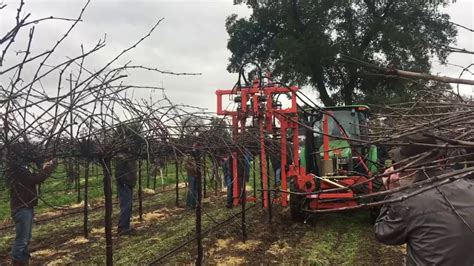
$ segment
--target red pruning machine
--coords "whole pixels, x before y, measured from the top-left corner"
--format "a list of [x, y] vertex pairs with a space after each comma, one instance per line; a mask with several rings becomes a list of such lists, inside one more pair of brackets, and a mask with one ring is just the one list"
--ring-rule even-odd
[[[269, 80], [265, 84], [261, 77], [248, 86], [237, 85], [232, 89], [216, 90], [217, 102], [217, 115], [228, 116], [231, 120], [232, 135], [236, 139], [251, 128], [258, 131], [258, 153], [260, 163], [263, 207], [268, 208], [270, 204], [279, 204], [283, 206], [290, 206], [292, 218], [299, 220], [306, 218], [306, 213], [327, 210], [339, 210], [352, 208], [360, 203], [357, 199], [357, 195], [372, 193], [374, 186], [370, 177], [376, 172], [377, 150], [375, 146], [365, 147], [361, 145], [368, 137], [367, 119], [369, 107], [361, 105], [323, 108], [308, 104], [311, 100], [302, 94], [297, 86], [288, 86]], [[281, 183], [271, 188], [268, 169], [269, 163], [276, 164], [267, 160], [269, 153], [274, 156], [275, 150], [267, 148], [269, 139], [279, 141], [278, 163], [281, 170]], [[234, 151], [232, 155], [233, 165], [232, 173], [233, 183], [233, 204], [237, 206], [242, 199], [242, 171], [238, 170], [237, 163], [241, 154]], [[233, 109], [223, 108], [224, 98], [233, 100]], [[245, 201], [256, 201], [256, 197], [246, 197]], [[279, 195], [270, 200], [272, 190]], [[298, 102], [302, 102], [305, 107], [299, 107]]]

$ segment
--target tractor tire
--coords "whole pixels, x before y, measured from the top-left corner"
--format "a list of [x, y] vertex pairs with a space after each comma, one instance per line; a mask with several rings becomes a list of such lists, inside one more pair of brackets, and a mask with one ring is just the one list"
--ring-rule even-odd
[[[290, 205], [290, 209], [291, 219], [296, 222], [304, 222], [307, 217], [307, 215], [303, 210], [305, 203], [305, 196], [300, 195], [290, 194], [289, 205]], [[298, 191], [292, 181], [290, 188], [290, 191], [293, 192], [298, 192]]]

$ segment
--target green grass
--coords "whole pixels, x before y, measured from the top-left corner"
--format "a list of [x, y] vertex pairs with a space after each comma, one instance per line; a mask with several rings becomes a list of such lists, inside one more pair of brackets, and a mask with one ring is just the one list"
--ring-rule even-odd
[[[287, 222], [288, 216], [280, 207], [275, 207], [273, 226], [267, 224], [265, 215], [258, 204], [256, 209], [249, 213], [247, 219], [250, 240], [261, 240], [255, 250], [243, 250], [231, 244], [221, 256], [236, 256], [243, 257], [247, 264], [264, 264], [273, 263], [323, 265], [366, 265], [395, 264], [401, 261], [403, 254], [398, 247], [387, 247], [376, 242], [373, 235], [372, 226], [369, 221], [367, 212], [362, 211], [358, 212], [319, 215], [309, 224]], [[174, 203], [174, 190], [144, 200], [145, 213], [154, 211], [162, 212], [166, 206], [171, 214], [167, 218], [144, 223], [136, 235], [122, 238], [114, 238], [114, 262], [118, 265], [134, 265], [146, 263], [155, 258], [194, 234], [195, 218], [193, 212], [170, 208]], [[102, 233], [91, 234], [91, 240], [87, 244], [72, 245], [65, 242], [70, 239], [74, 239], [82, 235], [82, 216], [79, 215], [36, 225], [33, 230], [33, 246], [41, 246], [41, 250], [54, 250], [55, 256], [46, 258], [50, 261], [61, 258], [60, 264], [73, 263], [102, 265], [105, 261], [105, 241]], [[240, 208], [229, 210], [223, 208], [225, 198], [216, 198], [212, 203], [204, 205], [203, 230], [213, 225], [213, 220], [220, 221], [234, 213], [239, 212]], [[240, 226], [238, 219], [221, 230], [208, 235], [204, 242], [206, 251], [210, 250], [219, 238], [233, 238], [236, 244], [240, 243]], [[192, 262], [195, 257], [195, 242], [167, 259], [163, 262], [178, 265]], [[0, 237], [0, 253], [7, 252], [14, 236], [13, 229]], [[99, 210], [90, 214], [90, 224], [94, 229], [103, 228], [103, 211]], [[266, 252], [280, 243], [287, 243], [287, 247], [281, 246], [285, 251], [280, 255], [272, 255]], [[113, 222], [117, 222], [118, 208], [114, 205]], [[180, 192], [181, 203], [185, 198], [185, 189]], [[206, 257], [209, 263], [213, 263], [213, 257]], [[137, 203], [135, 203], [135, 220], [137, 213]], [[396, 259], [388, 254], [396, 254]], [[222, 258], [216, 257], [222, 264]]]
[[[150, 259], [162, 254], [182, 242], [194, 236], [195, 222], [195, 217], [192, 212], [187, 212], [170, 218], [174, 222], [165, 221], [152, 225], [156, 228], [159, 228], [159, 233], [151, 228], [149, 233], [153, 233], [154, 237], [132, 236], [120, 245], [116, 247], [114, 258], [115, 263], [121, 265], [135, 265], [139, 263], [143, 263]], [[238, 212], [238, 210], [223, 210], [214, 205], [212, 206], [207, 206], [206, 211], [207, 215], [203, 214], [202, 221], [203, 230], [214, 225], [214, 221], [219, 221], [227, 217], [232, 213]], [[91, 263], [97, 263], [101, 264], [105, 263], [103, 254], [100, 253], [85, 261], [86, 264]], [[133, 254], [140, 254], [140, 256], [136, 256]], [[177, 255], [172, 256], [179, 256], [179, 252]]]
[[[75, 188], [75, 184], [67, 180], [64, 163], [60, 163], [51, 177], [41, 184], [40, 195], [41, 199], [35, 210], [36, 215], [46, 212], [54, 210], [54, 207], [60, 207], [72, 205], [78, 203], [78, 194]], [[91, 164], [89, 178], [89, 200], [92, 201], [103, 198], [103, 178], [101, 166]], [[156, 189], [176, 183], [176, 171], [174, 162], [169, 162], [165, 169], [163, 169], [163, 179], [162, 181], [159, 170], [156, 177]], [[0, 222], [5, 221], [10, 219], [9, 195], [8, 189], [4, 183], [4, 178], [0, 178], [3, 181], [0, 184]], [[142, 164], [142, 188], [154, 189], [154, 180], [152, 176], [148, 182], [145, 163]], [[207, 191], [213, 190], [215, 186], [215, 182], [211, 182], [212, 169], [210, 160], [206, 160], [207, 173], [206, 184]], [[259, 163], [257, 160], [256, 169], [251, 168], [249, 184], [252, 187], [254, 183], [253, 178], [255, 170], [256, 184], [258, 190], [260, 187], [259, 175], [257, 171], [259, 168]], [[81, 164], [80, 173], [80, 199], [83, 200], [84, 186], [84, 170]], [[178, 170], [179, 182], [186, 182], [186, 174], [183, 165], [181, 164]], [[114, 195], [116, 194], [115, 178], [112, 178], [112, 187]], [[136, 185], [134, 193], [138, 193], [138, 185]], [[269, 177], [270, 183], [273, 183], [273, 177]], [[221, 175], [223, 170], [219, 169]], [[270, 170], [270, 174], [274, 171]]]
[[[114, 244], [114, 260], [116, 264], [123, 265], [142, 263], [164, 252], [175, 245], [194, 235], [194, 223], [195, 221], [194, 212], [186, 211], [181, 211], [166, 219], [154, 222], [148, 225], [136, 236], [131, 236], [119, 241]], [[71, 239], [81, 235], [82, 218], [80, 216], [66, 218], [49, 223], [39, 224], [33, 228], [33, 235], [34, 243], [42, 243], [43, 248], [52, 248], [67, 249], [71, 248], [71, 251], [79, 252], [81, 258], [80, 262], [87, 264], [103, 264], [105, 261], [104, 253], [105, 241], [102, 235], [92, 236], [91, 241], [85, 246], [76, 250], [74, 247], [58, 247], [58, 243], [54, 243], [54, 236], [58, 236], [70, 235]], [[220, 220], [234, 212], [238, 212], [238, 209], [221, 211], [220, 206], [212, 204], [206, 205], [205, 214], [203, 214], [203, 228], [213, 225], [213, 220]], [[152, 199], [148, 199], [144, 201], [144, 209], [149, 208], [149, 212], [174, 203], [174, 192], [169, 192], [158, 195]], [[9, 248], [14, 236], [13, 232], [9, 232], [0, 238], [0, 252], [7, 252]], [[96, 224], [95, 228], [102, 227], [103, 212], [97, 211], [92, 213], [89, 218], [90, 224]], [[62, 263], [70, 263], [79, 261], [67, 256], [62, 258]], [[118, 208], [114, 207], [113, 219], [115, 222], [118, 218]], [[181, 190], [180, 197], [182, 202], [185, 198], [185, 190]], [[53, 238], [53, 243], [48, 242]], [[51, 243], [45, 246], [44, 243]]]
[[[41, 185], [41, 191], [39, 203], [34, 213], [39, 214], [54, 210], [54, 207], [60, 207], [67, 206], [79, 203], [77, 190], [75, 188], [75, 184], [67, 180], [65, 168], [65, 162], [58, 164], [56, 172]], [[89, 200], [92, 201], [103, 198], [103, 179], [102, 170], [99, 165], [91, 164], [90, 168], [89, 183]], [[4, 178], [0, 178], [0, 223], [10, 219], [9, 194], [8, 189], [5, 185]], [[166, 169], [163, 169], [163, 181], [158, 170], [156, 180], [156, 189], [176, 183], [176, 171], [174, 162], [168, 162]], [[254, 174], [256, 179], [256, 188], [260, 189], [259, 161], [257, 160], [255, 165], [256, 169], [251, 166], [249, 185], [253, 188], [254, 180]], [[210, 160], [206, 160], [207, 176], [206, 185], [207, 191], [213, 190], [215, 186], [215, 182], [211, 182], [212, 170], [212, 166]], [[145, 188], [153, 189], [154, 185], [154, 180], [152, 177], [148, 183], [146, 168], [146, 163], [142, 164], [142, 187]], [[80, 171], [80, 198], [82, 201], [84, 190], [84, 170], [81, 164]], [[186, 174], [182, 163], [178, 171], [180, 182], [186, 182]], [[272, 168], [270, 166], [269, 179], [269, 183], [271, 187], [274, 180]], [[115, 179], [113, 178], [112, 190], [115, 196], [116, 190]], [[135, 194], [138, 190], [138, 184], [135, 188]], [[220, 168], [219, 173], [222, 177], [222, 169]]]
[[[45, 212], [54, 210], [51, 206], [58, 207], [72, 205], [78, 203], [78, 194], [75, 188], [75, 184], [68, 181], [65, 173], [64, 166], [60, 164], [53, 175], [41, 184], [40, 195], [41, 199], [35, 211], [37, 215]], [[90, 201], [103, 198], [103, 180], [102, 169], [97, 165], [91, 165], [89, 179], [89, 197]], [[7, 188], [4, 183], [4, 178], [0, 178], [2, 179], [0, 190], [0, 222], [10, 219], [9, 193]], [[156, 183], [156, 189], [176, 183], [176, 173], [174, 163], [170, 163], [167, 167], [167, 173], [163, 172], [163, 184], [158, 172]], [[144, 164], [142, 167], [142, 187], [145, 188], [153, 189], [153, 178], [150, 178], [149, 187], [147, 187], [147, 176]], [[83, 200], [84, 186], [84, 170], [81, 166], [80, 171], [80, 199]], [[183, 182], [187, 179], [185, 173], [181, 166], [178, 173], [180, 182]], [[113, 178], [112, 188], [115, 196], [116, 190], [115, 179]], [[138, 184], [135, 188], [135, 194], [138, 190]], [[208, 184], [210, 189], [213, 184]]]
[[314, 217], [316, 221], [313, 226], [313, 230], [306, 230], [300, 241], [301, 245], [305, 247], [299, 254], [302, 260], [305, 264], [318, 265], [400, 265], [403, 261], [404, 254], [402, 246], [390, 246], [384, 245], [376, 241], [374, 237], [373, 225], [370, 221], [368, 212], [363, 210], [358, 211], [326, 214]]
[[[32, 237], [35, 243], [39, 243], [50, 239], [55, 236], [60, 236], [66, 234], [72, 234], [77, 236], [81, 235], [83, 222], [82, 215], [78, 213], [78, 215], [71, 216], [49, 222], [38, 224], [33, 227]], [[167, 192], [169, 193], [159, 194], [149, 199], [145, 199], [143, 202], [143, 209], [152, 208], [160, 204], [162, 205], [170, 202], [174, 202], [175, 192]], [[14, 230], [4, 231], [5, 234], [0, 237], [0, 251], [8, 251], [13, 240], [14, 236]], [[95, 228], [94, 224], [99, 224], [98, 227], [103, 227], [103, 220], [104, 214], [102, 210], [100, 210], [89, 213], [89, 224], [90, 228]], [[118, 206], [113, 206], [113, 217], [114, 225], [118, 218], [118, 214], [119, 210]], [[138, 216], [138, 203], [135, 202], [134, 216]], [[185, 191], [181, 189], [180, 197], [184, 200]], [[103, 251], [100, 248], [98, 252]]]
[[354, 213], [341, 213], [322, 216], [320, 221], [315, 225], [321, 230], [311, 230], [306, 232], [302, 240], [304, 244], [309, 246], [308, 250], [301, 254], [308, 262], [317, 264], [328, 265], [352, 265], [357, 264], [360, 254], [365, 251], [364, 242], [367, 238], [364, 235], [366, 231], [370, 231], [371, 227], [368, 223], [367, 213], [363, 211]]

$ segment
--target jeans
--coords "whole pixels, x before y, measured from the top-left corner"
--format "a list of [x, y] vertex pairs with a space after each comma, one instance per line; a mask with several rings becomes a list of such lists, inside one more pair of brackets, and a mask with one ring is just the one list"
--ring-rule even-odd
[[119, 202], [120, 206], [120, 215], [119, 219], [118, 230], [121, 231], [130, 229], [130, 222], [132, 214], [133, 198], [133, 187], [130, 186], [126, 184], [120, 183], [118, 183]]
[[276, 185], [280, 185], [281, 181], [281, 168], [279, 168], [275, 170], [275, 183]]
[[228, 176], [225, 176], [226, 185], [227, 189], [227, 204], [228, 206], [232, 206], [233, 202], [233, 189], [232, 182], [233, 184], [232, 176], [230, 175], [226, 175]]
[[28, 248], [32, 235], [32, 229], [34, 212], [33, 208], [21, 208], [15, 212], [12, 218], [15, 224], [15, 229], [16, 235], [12, 249], [12, 255], [13, 259], [20, 262], [27, 262], [30, 256]]
[[190, 208], [194, 208], [196, 207], [197, 199], [197, 186], [196, 181], [197, 183], [197, 178], [193, 176], [189, 176], [187, 177], [188, 181], [188, 190], [186, 202], [186, 206]]

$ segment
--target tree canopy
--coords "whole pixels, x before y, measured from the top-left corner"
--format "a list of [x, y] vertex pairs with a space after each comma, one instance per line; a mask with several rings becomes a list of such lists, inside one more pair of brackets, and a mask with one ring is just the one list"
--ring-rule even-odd
[[271, 71], [273, 75], [293, 84], [313, 86], [318, 92], [321, 100], [325, 105], [364, 103], [370, 103], [384, 99], [407, 99], [418, 87], [427, 85], [397, 79], [391, 80], [364, 74], [362, 69], [356, 65], [340, 63], [336, 58], [341, 54], [369, 62], [376, 62], [387, 66], [392, 65], [397, 68], [429, 73], [433, 57], [444, 64], [449, 53], [444, 47], [454, 42], [457, 34], [455, 26], [450, 23], [449, 16], [440, 10], [440, 4], [431, 4], [427, 1], [399, 0], [360, 0], [356, 1], [338, 0], [281, 0], [277, 1], [248, 1], [247, 4], [253, 11], [249, 18], [239, 18], [234, 14], [226, 19], [226, 28], [229, 35], [228, 48], [232, 53], [228, 67], [229, 72], [237, 72], [242, 63], [250, 60], [255, 61]]

